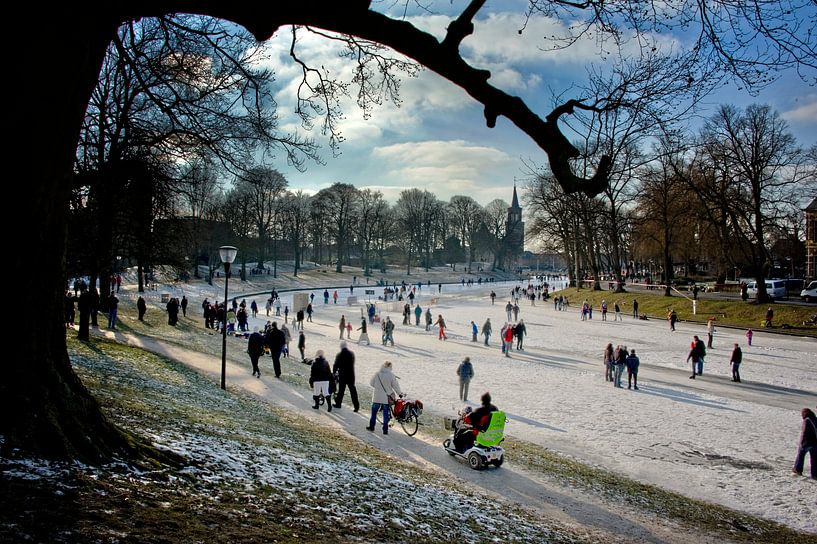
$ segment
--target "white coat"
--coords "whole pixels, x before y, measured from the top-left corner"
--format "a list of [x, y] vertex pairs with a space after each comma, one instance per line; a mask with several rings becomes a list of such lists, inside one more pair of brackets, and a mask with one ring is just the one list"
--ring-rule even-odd
[[402, 393], [397, 377], [393, 373], [391, 368], [383, 367], [370, 379], [370, 384], [373, 388], [373, 394], [372, 403], [388, 404], [388, 394], [394, 394], [398, 395]]

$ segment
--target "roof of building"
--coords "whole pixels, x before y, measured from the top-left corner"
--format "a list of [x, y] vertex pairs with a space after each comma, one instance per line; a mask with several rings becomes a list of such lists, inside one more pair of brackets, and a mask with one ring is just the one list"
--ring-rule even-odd
[[514, 182], [513, 196], [512, 201], [511, 208], [519, 209], [520, 208], [518, 199], [517, 194], [516, 185]]
[[[811, 201], [811, 202], [805, 209], [805, 211], [812, 212], [817, 212], [817, 198], [816, 198]], [[514, 195], [515, 197], [515, 192]]]

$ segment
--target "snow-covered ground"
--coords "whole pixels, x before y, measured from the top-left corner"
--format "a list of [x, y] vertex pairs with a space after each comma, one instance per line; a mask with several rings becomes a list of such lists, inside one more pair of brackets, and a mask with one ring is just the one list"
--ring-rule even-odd
[[[504, 320], [510, 282], [479, 286], [443, 285], [442, 292], [424, 285], [417, 300], [424, 310], [430, 305], [435, 320], [440, 313], [446, 319], [448, 341], [438, 341], [436, 329], [403, 325], [400, 305], [379, 302], [380, 313], [396, 322], [395, 347], [382, 347], [377, 323], [369, 329], [372, 346], [356, 346], [357, 332], [351, 333], [359, 383], [366, 383], [383, 361], [392, 360], [404, 390], [424, 401], [427, 412], [453, 416], [460, 407], [455, 369], [464, 356], [470, 356], [476, 370], [469, 397], [477, 402], [482, 391], [490, 390], [495, 404], [509, 414], [508, 434], [658, 486], [774, 520], [798, 529], [817, 532], [817, 482], [790, 473], [801, 427], [800, 409], [817, 405], [817, 340], [756, 332], [752, 347], [747, 346], [744, 331], [718, 328], [713, 349], [708, 350], [704, 376], [690, 381], [686, 357], [693, 334], [706, 338], [704, 326], [681, 323], [673, 333], [664, 321], [640, 321], [626, 315], [623, 322], [602, 321], [598, 312], [590, 322], [579, 320], [579, 301], [573, 300], [569, 311], [557, 312], [551, 303], [519, 302], [528, 331], [523, 351], [514, 351], [509, 359], [500, 354], [498, 335]], [[364, 288], [383, 290], [363, 285], [355, 287], [356, 305], [347, 305], [348, 288], [339, 291], [339, 304], [323, 304], [322, 289], [315, 289], [314, 322], [305, 324], [308, 356], [323, 348], [331, 358], [338, 348], [340, 315], [345, 315], [357, 328], [366, 299]], [[608, 342], [635, 348], [641, 360], [638, 391], [616, 389], [603, 379], [602, 351]], [[200, 302], [206, 296], [211, 300], [223, 298], [223, 283], [212, 287], [183, 285], [193, 315], [200, 315]], [[743, 346], [742, 384], [729, 382], [729, 356], [734, 342]], [[480, 326], [490, 317], [494, 332], [489, 347], [471, 341], [470, 321]], [[245, 296], [248, 305], [254, 298], [262, 313], [250, 321], [251, 326], [264, 326], [266, 295]], [[292, 293], [282, 294], [283, 303], [292, 305]], [[495, 306], [488, 295], [493, 288], [498, 294]]]

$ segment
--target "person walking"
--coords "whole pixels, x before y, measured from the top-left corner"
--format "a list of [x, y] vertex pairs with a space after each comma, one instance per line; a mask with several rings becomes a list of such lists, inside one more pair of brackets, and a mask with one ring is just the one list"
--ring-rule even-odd
[[109, 313], [108, 318], [108, 328], [112, 330], [116, 330], [116, 322], [118, 309], [119, 299], [112, 290], [108, 299], [108, 309]]
[[265, 340], [265, 343], [270, 350], [274, 369], [275, 377], [280, 379], [281, 373], [280, 357], [285, 343], [285, 337], [283, 332], [277, 328], [277, 323], [273, 322]]
[[339, 324], [339, 328], [340, 332], [339, 339], [343, 340], [344, 333], [346, 328], [346, 324], [345, 315], [342, 315]]
[[477, 342], [478, 340], [479, 329], [475, 322], [471, 320], [472, 341], [473, 342]]
[[748, 346], [750, 346], [751, 348], [752, 344], [753, 332], [751, 328], [747, 330], [746, 335]]
[[811, 409], [807, 408], [802, 408], [801, 413], [803, 423], [798, 450], [793, 469], [793, 474], [802, 475], [804, 467], [806, 454], [810, 455], [810, 473], [812, 479], [817, 479], [817, 417]]
[[260, 378], [259, 360], [264, 352], [264, 338], [258, 331], [258, 327], [254, 327], [254, 329], [248, 340], [247, 352], [251, 360], [252, 368], [253, 370], [252, 375]]
[[675, 325], [677, 321], [677, 315], [676, 311], [673, 309], [668, 313], [667, 318], [669, 322], [671, 331], [675, 331]]
[[509, 323], [506, 328], [504, 334], [505, 354], [506, 358], [511, 356], [509, 354], [512, 348], [514, 335], [514, 327]]
[[715, 321], [715, 317], [709, 317], [707, 325], [707, 349], [713, 349], [713, 338], [715, 331], [715, 327], [714, 323]]
[[367, 332], [367, 322], [365, 317], [361, 317], [361, 326], [356, 330], [361, 331], [358, 341], [358, 345], [365, 341], [367, 345], [370, 345], [370, 341]]
[[258, 306], [255, 300], [252, 300], [251, 304], [250, 305], [251, 310], [251, 314], [253, 318], [256, 318], [258, 314]]
[[740, 366], [742, 361], [742, 351], [738, 343], [735, 343], [733, 349], [730, 359], [730, 361], [732, 376], [731, 381], [740, 383], [741, 381], [739, 371]]
[[601, 305], [602, 321], [606, 321], [607, 319], [608, 306], [606, 300], [602, 300]]
[[309, 303], [306, 308], [307, 320], [308, 322], [312, 322], [313, 307], [311, 303]]
[[302, 329], [299, 334], [298, 344], [297, 344], [301, 357], [301, 361], [305, 363], [305, 335]]
[[324, 294], [323, 292], [324, 304], [328, 304], [329, 297], [329, 293], [328, 290], [325, 289]]
[[382, 430], [384, 435], [388, 435], [388, 427], [390, 415], [389, 406], [390, 402], [397, 395], [402, 394], [397, 377], [393, 374], [391, 361], [385, 361], [379, 371], [370, 379], [370, 384], [373, 389], [370, 424], [365, 428], [370, 431], [374, 431], [377, 413], [382, 409], [383, 417], [383, 425]]
[[773, 309], [770, 307], [768, 307], [765, 317], [764, 327], [770, 328], [774, 325], [772, 325], [774, 313]]
[[420, 320], [422, 316], [422, 309], [421, 307], [418, 303], [414, 310], [415, 318], [415, 326], [419, 326]]
[[390, 317], [387, 317], [385, 322], [383, 326], [384, 334], [383, 341], [383, 345], [386, 345], [389, 341], [393, 347], [394, 345], [393, 332], [395, 327], [394, 322], [390, 321]]
[[302, 331], [304, 327], [304, 311], [305, 310], [301, 309], [297, 311], [296, 316], [296, 328]]
[[284, 346], [282, 352], [283, 355], [288, 358], [289, 356], [289, 346], [292, 340], [292, 336], [290, 331], [286, 324], [282, 324], [281, 330], [284, 335]]
[[469, 357], [465, 357], [456, 370], [457, 375], [459, 378], [459, 399], [464, 402], [467, 402], [468, 391], [470, 382], [474, 375], [473, 367]]
[[631, 385], [634, 390], [639, 390], [637, 383], [638, 370], [640, 365], [640, 361], [636, 354], [635, 348], [633, 349], [626, 358], [625, 362], [628, 374], [628, 389], [631, 389]]
[[514, 334], [517, 338], [517, 342], [516, 349], [522, 351], [524, 350], [522, 346], [523, 346], [523, 339], [526, 334], [526, 327], [523, 320], [520, 320], [514, 328]]
[[445, 333], [445, 328], [446, 326], [442, 315], [438, 314], [438, 318], [434, 325], [438, 325], [439, 329], [438, 340], [447, 340], [447, 337]]
[[614, 310], [615, 314], [614, 317], [614, 321], [623, 321], [623, 319], [621, 314], [621, 310], [620, 306], [618, 302], [614, 302]]
[[333, 368], [333, 372], [337, 377], [337, 390], [335, 396], [335, 408], [341, 408], [346, 388], [348, 387], [353, 406], [353, 412], [359, 412], [359, 402], [355, 382], [355, 368], [354, 370], [355, 358], [354, 353], [349, 350], [345, 341], [340, 341], [340, 350], [335, 359]]
[[184, 317], [186, 317], [186, 311], [189, 302], [185, 295], [184, 294], [180, 302], [180, 306], [182, 310], [183, 316]]
[[492, 331], [491, 323], [488, 317], [482, 327], [482, 333], [485, 339], [484, 343], [485, 347], [489, 345], [489, 341]]
[[432, 325], [433, 319], [432, 313], [431, 312], [429, 307], [426, 311], [425, 316], [425, 330], [428, 331]]
[[339, 296], [337, 291], [336, 289], [333, 293], [333, 302], [336, 306]]
[[138, 316], [138, 320], [144, 322], [144, 318], [146, 311], [146, 303], [143, 297], [139, 296], [137, 303]]
[[309, 384], [313, 389], [313, 398], [314, 402], [313, 409], [319, 409], [319, 403], [322, 396], [325, 400], [328, 412], [332, 412], [332, 403], [331, 399], [332, 385], [334, 382], [334, 377], [328, 362], [324, 357], [324, 351], [318, 350], [311, 366]]
[[506, 319], [507, 323], [512, 321], [512, 317], [513, 307], [512, 303], [509, 301], [506, 305], [505, 309], [506, 313]]
[[633, 318], [638, 320], [639, 316], [638, 309], [639, 305], [637, 299], [633, 299]]
[[518, 321], [518, 319], [520, 308], [516, 302], [515, 302], [513, 306], [513, 312], [514, 322]]
[[610, 382], [614, 382], [614, 376], [613, 378], [615, 360], [614, 353], [614, 349], [612, 343], [608, 343], [608, 344], [604, 351], [603, 356], [603, 362], [605, 366], [605, 381]]
[[693, 372], [689, 379], [695, 379], [695, 375], [702, 375], [705, 354], [706, 354], [704, 343], [700, 340], [698, 336], [694, 336], [690, 346], [691, 349], [687, 358], [688, 363], [691, 359]]

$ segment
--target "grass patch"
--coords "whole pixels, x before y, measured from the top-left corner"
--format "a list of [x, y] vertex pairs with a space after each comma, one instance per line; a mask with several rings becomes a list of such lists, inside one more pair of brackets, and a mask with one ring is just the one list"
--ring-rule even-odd
[[[647, 314], [650, 319], [666, 321], [668, 312], [674, 309], [680, 320], [705, 324], [710, 317], [716, 317], [716, 326], [728, 326], [746, 329], [761, 330], [767, 308], [771, 306], [774, 310], [773, 331], [789, 334], [812, 336], [817, 336], [817, 325], [802, 325], [817, 312], [815, 306], [804, 306], [780, 304], [762, 305], [752, 302], [699, 298], [697, 306], [697, 314], [693, 316], [691, 301], [677, 294], [670, 297], [666, 297], [656, 292], [650, 293], [639, 291], [625, 293], [569, 288], [558, 292], [567, 296], [574, 311], [580, 311], [582, 302], [586, 300], [593, 305], [595, 318], [600, 319], [600, 306], [603, 299], [608, 303], [608, 320], [613, 314], [614, 303], [619, 302], [623, 315], [631, 319], [633, 299], [638, 299], [640, 314]], [[784, 323], [791, 328], [783, 328]]]

